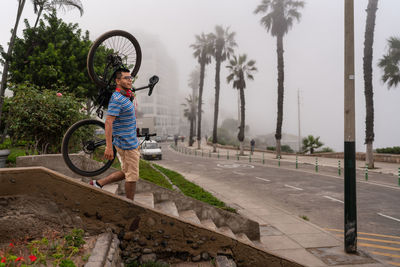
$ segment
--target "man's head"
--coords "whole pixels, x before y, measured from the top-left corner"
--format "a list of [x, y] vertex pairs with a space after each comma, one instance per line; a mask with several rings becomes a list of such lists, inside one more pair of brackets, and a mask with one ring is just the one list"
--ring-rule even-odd
[[125, 68], [119, 68], [115, 73], [115, 81], [118, 88], [123, 88], [121, 89], [127, 90], [132, 88], [132, 81], [133, 79], [131, 75], [129, 70]]

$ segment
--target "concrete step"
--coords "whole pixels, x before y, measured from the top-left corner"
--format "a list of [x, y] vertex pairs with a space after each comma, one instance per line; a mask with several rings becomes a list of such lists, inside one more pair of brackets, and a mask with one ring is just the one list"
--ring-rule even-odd
[[147, 206], [153, 208], [154, 208], [154, 196], [152, 192], [145, 192], [143, 193], [139, 193], [134, 195], [134, 201], [139, 203], [145, 206]]
[[108, 184], [103, 186], [102, 189], [111, 193], [116, 194], [117, 194], [118, 188], [119, 185], [116, 183], [112, 183], [114, 184]]
[[155, 209], [157, 209], [163, 212], [174, 216], [179, 217], [179, 214], [176, 206], [174, 202], [170, 201], [164, 201], [162, 202], [157, 203], [153, 206], [155, 206]]
[[214, 222], [210, 219], [205, 219], [207, 220], [203, 220], [202, 219], [201, 224], [204, 226], [214, 231], [218, 230], [217, 229], [217, 227]]
[[235, 235], [229, 227], [223, 226], [225, 227], [221, 227], [217, 229], [217, 231], [228, 236], [236, 239], [236, 236]]
[[201, 223], [194, 210], [185, 210], [187, 211], [183, 211], [179, 212], [179, 216], [184, 219], [194, 223], [197, 224], [201, 224]]
[[249, 239], [245, 233], [240, 233], [236, 234], [237, 241], [238, 240], [243, 243], [254, 245], [254, 243]]

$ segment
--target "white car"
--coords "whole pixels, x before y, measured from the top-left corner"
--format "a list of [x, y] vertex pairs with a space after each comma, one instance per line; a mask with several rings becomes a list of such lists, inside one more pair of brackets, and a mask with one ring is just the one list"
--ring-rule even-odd
[[140, 149], [141, 157], [144, 159], [156, 159], [156, 158], [160, 160], [162, 159], [162, 153], [161, 148], [157, 142], [153, 140], [147, 140], [149, 141], [144, 141]]

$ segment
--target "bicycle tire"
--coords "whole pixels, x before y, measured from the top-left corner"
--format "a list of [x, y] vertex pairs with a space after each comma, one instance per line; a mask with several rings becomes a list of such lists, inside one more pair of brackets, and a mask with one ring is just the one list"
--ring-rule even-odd
[[[110, 50], [103, 54], [100, 48], [103, 46], [108, 49], [112, 49], [119, 55], [123, 56], [127, 61], [126, 63], [127, 67], [132, 69], [131, 74], [134, 78], [138, 72], [141, 64], [142, 59], [142, 55], [140, 46], [138, 42], [135, 37], [131, 34], [125, 31], [119, 30], [113, 30], [103, 34], [95, 40], [89, 51], [87, 59], [87, 65], [88, 73], [92, 81], [98, 86], [104, 88], [107, 86], [107, 82], [110, 77], [101, 78], [100, 70], [96, 71], [95, 61], [97, 64], [106, 63], [105, 57], [112, 52]], [[104, 68], [99, 68], [103, 71], [104, 71]]]
[[[68, 129], [63, 138], [62, 145], [62, 152], [63, 158], [67, 166], [74, 172], [80, 175], [88, 177], [99, 175], [101, 174], [111, 167], [116, 155], [116, 149], [113, 145], [114, 159], [101, 161], [99, 157], [98, 163], [94, 162], [94, 156], [101, 157], [104, 152], [101, 148], [97, 149], [97, 147], [93, 148], [93, 151], [88, 151], [87, 146], [90, 142], [94, 142], [93, 139], [96, 138], [96, 129], [105, 130], [105, 126], [103, 122], [95, 119], [85, 119], [75, 123]], [[99, 132], [99, 140], [105, 144], [105, 140]], [[79, 134], [83, 133], [84, 135], [81, 141]], [[82, 143], [83, 138], [90, 138]], [[90, 133], [91, 127], [92, 127], [94, 133]]]

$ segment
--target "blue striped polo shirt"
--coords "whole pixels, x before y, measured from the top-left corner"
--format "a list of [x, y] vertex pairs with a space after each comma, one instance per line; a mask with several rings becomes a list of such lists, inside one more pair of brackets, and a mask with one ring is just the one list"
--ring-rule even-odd
[[113, 123], [113, 145], [121, 149], [126, 150], [130, 150], [138, 148], [139, 142], [137, 138], [136, 125], [135, 109], [133, 103], [129, 99], [118, 92], [114, 92], [111, 97], [109, 102], [107, 114], [116, 117]]

